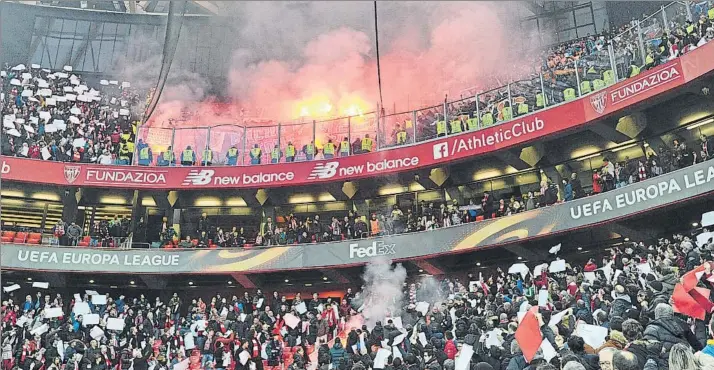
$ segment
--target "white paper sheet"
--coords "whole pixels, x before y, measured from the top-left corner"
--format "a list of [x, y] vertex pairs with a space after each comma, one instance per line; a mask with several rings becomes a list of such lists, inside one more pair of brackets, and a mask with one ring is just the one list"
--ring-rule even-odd
[[76, 302], [73, 308], [73, 312], [77, 315], [83, 315], [91, 313], [89, 306], [87, 302]]
[[84, 326], [95, 325], [99, 324], [100, 318], [98, 314], [88, 314], [83, 316], [83, 324]]
[[192, 333], [186, 333], [184, 337], [184, 347], [186, 350], [190, 350], [194, 348], [195, 348], [194, 337]]
[[549, 272], [554, 273], [561, 272], [566, 270], [566, 261], [564, 260], [557, 260], [551, 262], [549, 268]]
[[702, 214], [701, 225], [703, 227], [714, 225], [714, 211], [710, 211]]
[[92, 303], [96, 305], [106, 305], [107, 303], [107, 296], [105, 295], [92, 295]]
[[49, 330], [49, 326], [46, 324], [44, 324], [32, 330], [29, 332], [33, 335], [41, 335], [48, 331]]
[[562, 321], [563, 317], [568, 313], [567, 309], [556, 314], [554, 314], [552, 315], [548, 324], [548, 326], [555, 326]]
[[554, 358], [558, 355], [557, 352], [548, 339], [544, 338], [543, 339], [540, 349], [542, 350], [544, 359], [548, 362], [553, 358]]
[[52, 307], [54, 308], [49, 308], [45, 309], [45, 317], [48, 318], [54, 318], [63, 316], [63, 312], [61, 307]]
[[35, 288], [48, 289], [49, 287], [49, 283], [47, 282], [33, 282], [32, 287]]
[[90, 334], [90, 336], [95, 339], [98, 340], [104, 336], [104, 332], [100, 327], [96, 326], [95, 326], [91, 329]]
[[429, 309], [429, 303], [427, 302], [417, 302], [416, 305], [415, 310], [422, 313], [422, 315], [426, 316]]
[[548, 300], [548, 290], [546, 289], [540, 289], [538, 295], [538, 303], [539, 307], [543, 307], [547, 306]]
[[373, 369], [384, 369], [386, 365], [386, 363], [388, 359], [391, 354], [391, 351], [387, 349], [381, 348], [380, 348], [377, 353], [374, 360], [373, 365]]
[[107, 320], [107, 324], [106, 328], [109, 330], [113, 330], [122, 331], [124, 328], [125, 324], [124, 320], [123, 320], [119, 318], [110, 318]]
[[307, 310], [305, 302], [302, 302], [295, 307], [298, 313], [301, 314], [303, 314], [308, 311]]
[[714, 232], [705, 232], [707, 233], [702, 233], [698, 235], [697, 234], [697, 238], [696, 242], [699, 247], [703, 247], [710, 239], [714, 238]]
[[14, 284], [3, 288], [3, 291], [7, 293], [12, 292], [16, 290], [20, 289], [20, 285], [18, 284]]
[[584, 322], [580, 322], [576, 328], [576, 335], [580, 336], [584, 341], [585, 343], [589, 345], [593, 348], [598, 348], [605, 343], [605, 339], [608, 333], [608, 329], [603, 327], [593, 325], [585, 324]]
[[245, 365], [250, 358], [250, 356], [248, 352], [247, 351], [243, 351], [239, 354], [239, 358], [241, 365], [245, 366]]
[[286, 313], [283, 318], [284, 320], [286, 325], [292, 329], [293, 329], [300, 323], [300, 319], [294, 315], [289, 313]]
[[463, 344], [462, 348], [455, 360], [455, 370], [468, 370], [470, 367], [470, 362], [474, 352], [472, 346], [467, 344]]

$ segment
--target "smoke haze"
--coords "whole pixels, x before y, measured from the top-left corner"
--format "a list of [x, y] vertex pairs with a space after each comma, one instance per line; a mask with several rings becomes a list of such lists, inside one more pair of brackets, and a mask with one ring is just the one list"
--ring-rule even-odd
[[[223, 30], [227, 36], [221, 46], [232, 52], [225, 70], [225, 86], [221, 87], [221, 99], [229, 98], [232, 105], [215, 112], [211, 95], [218, 89], [207, 85], [206, 78], [184, 71], [174, 63], [158, 109], [152, 121], [160, 124], [182, 109], [198, 113], [202, 126], [210, 125], [210, 121], [238, 115], [242, 111], [273, 119], [289, 120], [301, 116], [341, 116], [374, 110], [379, 100], [374, 33], [373, 2], [224, 2], [224, 16], [211, 18], [212, 25]], [[526, 49], [513, 36], [520, 6], [515, 2], [378, 2], [379, 34], [384, 102], [388, 111], [403, 111], [440, 103], [448, 93], [451, 100], [457, 98], [464, 89], [487, 90], [532, 72], [534, 66], [524, 54]], [[130, 81], [155, 83], [159, 62], [161, 49], [156, 40], [142, 44], [155, 44], [156, 55], [146, 58], [146, 65], [120, 65], [124, 76], [133, 77]], [[193, 31], [184, 24], [182, 39]], [[177, 54], [182, 52], [180, 42]]]
[[391, 317], [400, 313], [403, 305], [403, 286], [406, 279], [406, 270], [400, 263], [393, 267], [390, 260], [382, 259], [377, 259], [366, 266], [363, 276], [364, 286], [362, 292], [364, 299], [364, 304], [362, 314], [366, 323], [369, 328], [373, 328], [377, 321], [382, 321], [387, 315]]

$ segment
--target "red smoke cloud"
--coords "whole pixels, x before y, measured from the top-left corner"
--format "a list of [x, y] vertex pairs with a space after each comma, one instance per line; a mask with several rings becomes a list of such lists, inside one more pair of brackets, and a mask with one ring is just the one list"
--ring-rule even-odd
[[[383, 100], [388, 111], [405, 111], [441, 103], [447, 93], [450, 100], [456, 100], [464, 89], [487, 90], [525, 76], [534, 70], [533, 59], [524, 54], [527, 46], [519, 44], [518, 40], [529, 40], [513, 31], [518, 28], [507, 24], [512, 15], [501, 4], [478, 2], [462, 3], [433, 3], [425, 8], [427, 16], [417, 20], [407, 16], [403, 19], [379, 15]], [[241, 48], [234, 53], [234, 62], [229, 74], [228, 94], [234, 102], [217, 110], [214, 102], [192, 102], [177, 100], [162, 102], [152, 120], [157, 123], [164, 122], [181, 109], [192, 111], [199, 117], [194, 124], [198, 126], [240, 121], [243, 114], [279, 120], [283, 122], [307, 115], [311, 119], [317, 116], [340, 116], [374, 110], [379, 100], [375, 51], [371, 32], [345, 27], [337, 27], [321, 33], [305, 44], [298, 55], [254, 62], [243, 62], [251, 57], [251, 51]], [[392, 34], [389, 40], [381, 40], [382, 27]], [[373, 24], [365, 23], [363, 29], [373, 29]], [[406, 3], [413, 8], [422, 4]]]

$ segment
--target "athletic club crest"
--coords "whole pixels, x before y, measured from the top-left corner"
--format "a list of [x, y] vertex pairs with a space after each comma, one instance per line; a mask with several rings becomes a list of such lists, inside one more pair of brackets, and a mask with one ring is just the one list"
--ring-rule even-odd
[[67, 182], [71, 184], [78, 178], [81, 171], [81, 167], [77, 166], [73, 166], [65, 165], [64, 170], [64, 176]]
[[605, 91], [598, 93], [590, 97], [590, 101], [591, 105], [595, 111], [599, 114], [601, 114], [605, 111], [607, 102], [606, 103], [607, 98], [606, 91]]

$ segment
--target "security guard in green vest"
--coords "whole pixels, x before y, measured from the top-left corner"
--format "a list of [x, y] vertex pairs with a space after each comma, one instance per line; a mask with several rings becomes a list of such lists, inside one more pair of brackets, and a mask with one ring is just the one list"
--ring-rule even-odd
[[436, 122], [436, 125], [437, 137], [447, 136], [447, 128], [446, 121], [444, 120], [440, 120]]
[[306, 156], [306, 160], [313, 160], [316, 153], [316, 149], [315, 146], [314, 141], [312, 141], [303, 148], [303, 152]]
[[286, 162], [294, 162], [296, 154], [296, 149], [292, 142], [288, 142], [285, 152]]
[[251, 164], [260, 164], [261, 162], [262, 151], [259, 146], [258, 144], [254, 144], [254, 146], [250, 151]]
[[193, 166], [196, 160], [195, 155], [195, 153], [191, 147], [192, 146], [187, 146], [185, 150], [182, 152], [181, 157], [181, 164], [185, 166]]
[[153, 154], [151, 149], [149, 145], [145, 143], [140, 139], [138, 142], [138, 161], [137, 161], [140, 166], [148, 166], [152, 163], [153, 159]]
[[330, 159], [334, 158], [335, 150], [335, 145], [330, 138], [327, 143], [324, 145], [323, 149], [323, 153], [324, 159]]
[[230, 148], [229, 148], [226, 154], [226, 160], [227, 158], [226, 164], [230, 166], [234, 166], [237, 165], [238, 154], [238, 150], [235, 146], [235, 145]]
[[406, 143], [407, 139], [407, 133], [405, 129], [398, 124], [397, 123], [396, 132], [396, 144], [398, 145], [402, 145]]
[[122, 141], [120, 145], [119, 153], [118, 157], [119, 159], [119, 163], [125, 165], [129, 165], [131, 162], [131, 157], [133, 150], [133, 144], [132, 144], [130, 149], [130, 142], [124, 141]]
[[450, 123], [451, 134], [457, 134], [462, 132], [463, 131], [462, 127], [462, 123], [461, 120], [457, 119], [453, 120]]
[[272, 150], [271, 153], [271, 163], [276, 164], [274, 163], [279, 163], [280, 159], [282, 155], [281, 151], [278, 145], [276, 144]]
[[340, 152], [340, 157], [344, 157], [349, 156], [350, 151], [350, 147], [349, 138], [345, 136], [340, 144], [340, 149], [339, 154]]
[[161, 154], [157, 160], [157, 165], [160, 166], [171, 166], [175, 164], [175, 160], [173, 151], [171, 146], [168, 146], [166, 150], [163, 152]]
[[362, 140], [361, 145], [361, 149], [362, 153], [367, 153], [371, 152], [373, 143], [373, 141], [370, 137], [369, 134], [365, 134], [365, 136]]
[[203, 151], [201, 165], [204, 166], [210, 166], [212, 163], [213, 155], [213, 151], [208, 147], [206, 147]]

